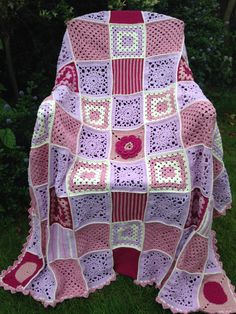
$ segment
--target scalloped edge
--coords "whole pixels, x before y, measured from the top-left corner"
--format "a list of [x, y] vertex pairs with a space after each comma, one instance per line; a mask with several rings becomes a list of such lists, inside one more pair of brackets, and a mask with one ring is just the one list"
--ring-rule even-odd
[[[90, 288], [82, 294], [70, 295], [63, 296], [62, 298], [53, 300], [54, 301], [46, 301], [45, 299], [39, 298], [37, 297], [35, 293], [30, 290], [26, 290], [21, 286], [16, 287], [18, 288], [14, 288], [6, 284], [0, 279], [0, 286], [4, 288], [4, 290], [9, 291], [13, 294], [20, 292], [24, 295], [27, 296], [25, 295], [31, 296], [34, 300], [39, 301], [46, 309], [48, 306], [55, 307], [58, 303], [62, 303], [65, 300], [75, 298], [79, 298], [84, 297], [82, 298], [87, 298], [91, 295], [90, 294], [95, 292], [96, 290], [101, 289], [105, 286], [110, 284], [117, 279], [117, 275], [115, 271], [112, 276], [107, 280], [99, 285], [93, 288]], [[7, 270], [7, 272], [11, 270], [13, 266], [9, 266]], [[21, 258], [22, 254], [18, 256]], [[18, 261], [20, 260], [16, 260], [16, 262]], [[16, 265], [18, 264], [17, 262]]]
[[156, 283], [156, 279], [155, 278], [151, 278], [153, 279], [142, 281], [140, 281], [136, 279], [133, 280], [133, 282], [135, 285], [145, 287], [149, 285], [151, 286], [155, 285], [156, 290], [157, 289], [160, 289], [161, 288], [161, 284]]
[[[213, 229], [211, 229], [213, 246], [216, 257], [219, 264], [222, 270], [222, 274], [224, 274], [227, 278], [230, 289], [235, 300], [236, 302], [236, 288], [232, 283], [230, 279], [227, 275], [223, 267], [223, 263], [221, 260], [220, 253], [219, 255], [217, 244], [216, 231]], [[215, 312], [208, 312], [204, 311], [201, 307], [193, 311], [183, 311], [167, 303], [158, 296], [156, 296], [155, 301], [160, 304], [162, 305], [163, 309], [169, 309], [172, 313], [176, 314], [177, 313], [182, 313], [184, 314], [193, 313], [197, 311], [201, 311], [205, 313], [215, 314]], [[224, 215], [224, 217], [227, 213], [227, 209], [232, 209], [232, 202], [225, 205], [225, 206], [223, 210], [218, 217]], [[234, 312], [228, 311], [221, 311], [220, 314], [235, 314], [236, 312], [236, 308]]]
[[57, 303], [62, 303], [65, 299], [77, 298], [81, 297], [88, 298], [90, 294], [94, 292], [98, 289], [102, 289], [105, 286], [110, 284], [117, 279], [117, 273], [114, 271], [113, 275], [106, 281], [94, 288], [89, 289], [82, 294], [74, 295], [68, 295], [63, 297], [59, 299], [56, 299], [52, 301], [47, 301], [44, 299], [37, 297], [35, 293], [30, 290], [25, 289], [28, 285], [42, 270], [45, 265], [45, 260], [42, 256], [43, 262], [43, 266], [30, 280], [25, 287], [20, 285], [15, 288], [7, 284], [2, 281], [3, 277], [13, 270], [22, 260], [27, 250], [26, 249], [32, 235], [33, 231], [33, 218], [32, 218], [35, 214], [35, 209], [32, 205], [27, 209], [28, 215], [28, 234], [24, 243], [22, 246], [20, 253], [15, 259], [12, 265], [8, 266], [8, 268], [4, 269], [0, 272], [0, 285], [5, 291], [9, 291], [13, 294], [20, 292], [24, 295], [29, 295], [35, 300], [41, 302], [46, 309], [48, 306], [55, 307]]
[[[28, 245], [33, 232], [33, 216], [36, 216], [33, 205], [27, 208], [28, 216], [28, 234], [25, 241], [22, 245], [22, 247], [20, 253], [14, 260], [13, 264], [8, 266], [8, 267], [0, 272], [0, 287], [2, 287], [6, 290], [11, 290], [12, 293], [19, 292], [17, 291], [22, 292], [24, 291], [24, 287], [22, 286], [21, 285], [15, 288], [12, 287], [2, 281], [3, 277], [13, 270], [18, 265], [19, 265], [23, 258], [26, 252], [27, 245]], [[42, 269], [38, 270], [37, 274], [43, 269], [41, 268]], [[43, 262], [45, 262], [44, 261], [44, 257], [42, 257]], [[33, 280], [34, 276], [33, 276], [30, 281]], [[44, 267], [44, 263], [43, 263], [43, 267]]]
[[218, 211], [214, 206], [213, 211], [213, 219], [216, 218], [223, 216], [227, 216], [226, 215], [228, 211], [229, 210], [233, 208], [233, 206], [231, 205], [233, 205], [231, 201], [230, 203], [226, 204], [223, 209], [222, 211]]

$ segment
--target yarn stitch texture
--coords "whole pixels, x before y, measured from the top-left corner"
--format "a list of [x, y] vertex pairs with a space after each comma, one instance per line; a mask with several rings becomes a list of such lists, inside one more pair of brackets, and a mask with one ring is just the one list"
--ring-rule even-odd
[[175, 313], [187, 313], [201, 311], [208, 313], [236, 313], [236, 298], [235, 289], [225, 272], [217, 250], [216, 234], [212, 227], [213, 218], [225, 215], [232, 206], [232, 198], [228, 175], [224, 164], [221, 134], [217, 124], [216, 109], [195, 81], [189, 65], [185, 44], [184, 21], [173, 17], [148, 11], [113, 11], [95, 12], [79, 16], [68, 21], [57, 63], [56, 79], [50, 95], [43, 100], [38, 109], [29, 155], [28, 178], [31, 201], [28, 209], [30, 230], [20, 254], [13, 264], [0, 273], [0, 285], [12, 293], [20, 292], [31, 296], [46, 307], [53, 307], [67, 299], [78, 297], [88, 298], [91, 293], [112, 283], [119, 274], [131, 277], [137, 286], [155, 285], [158, 292], [155, 301]]

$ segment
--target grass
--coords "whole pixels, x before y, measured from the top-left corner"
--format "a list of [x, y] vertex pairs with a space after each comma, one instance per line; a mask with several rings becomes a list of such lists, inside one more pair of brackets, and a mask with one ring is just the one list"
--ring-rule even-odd
[[[124, 276], [118, 276], [117, 280], [102, 289], [90, 294], [89, 299], [81, 298], [76, 298], [67, 300], [53, 308], [44, 309], [43, 305], [33, 299], [29, 296], [25, 296], [20, 293], [13, 294], [0, 288], [0, 314], [13, 314], [17, 313], [24, 314], [52, 313], [67, 313], [96, 314], [127, 314], [134, 313], [138, 314], [165, 313], [172, 313], [168, 310], [163, 310], [161, 306], [154, 301], [158, 293], [154, 286], [140, 287], [133, 284], [132, 279]], [[212, 92], [207, 95], [217, 109], [217, 119], [223, 142], [225, 166], [228, 172], [233, 196], [233, 208], [229, 210], [226, 216], [215, 219], [213, 223], [213, 229], [217, 231], [218, 249], [224, 269], [235, 287], [236, 285], [236, 207], [235, 201], [236, 189], [236, 116], [236, 91], [224, 91]], [[28, 233], [27, 213], [26, 212], [20, 217], [5, 217], [1, 222], [0, 253], [0, 270], [4, 269], [13, 263], [16, 257], [20, 254], [20, 250]]]

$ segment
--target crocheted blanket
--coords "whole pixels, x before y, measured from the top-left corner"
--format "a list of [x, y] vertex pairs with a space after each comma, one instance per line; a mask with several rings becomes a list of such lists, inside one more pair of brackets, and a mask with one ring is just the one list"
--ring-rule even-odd
[[117, 275], [131, 276], [135, 285], [154, 285], [159, 290], [155, 301], [174, 312], [236, 313], [236, 296], [234, 287], [224, 271], [216, 245], [216, 234], [212, 227], [213, 217], [224, 216], [232, 204], [232, 199], [228, 175], [224, 164], [221, 134], [218, 127], [216, 109], [195, 81], [189, 65], [184, 38], [184, 22], [174, 17], [141, 10], [127, 11], [111, 10], [82, 15], [68, 21], [57, 63], [56, 79], [51, 93], [39, 106], [30, 148], [28, 174], [30, 202], [29, 211], [30, 232], [20, 254], [13, 264], [1, 272], [0, 284], [4, 289], [29, 295], [46, 306], [53, 306], [66, 299], [77, 297], [85, 297], [115, 280]]

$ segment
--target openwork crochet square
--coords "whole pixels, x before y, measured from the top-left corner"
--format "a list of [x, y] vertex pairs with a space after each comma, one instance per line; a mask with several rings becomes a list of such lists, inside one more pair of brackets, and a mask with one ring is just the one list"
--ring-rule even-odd
[[[111, 207], [111, 197], [109, 193], [98, 193], [96, 194], [91, 194], [81, 195], [70, 197], [70, 202], [72, 205], [72, 212], [74, 224], [74, 228], [75, 230], [80, 228], [86, 224], [97, 222], [109, 222], [111, 215], [112, 208]], [[93, 205], [96, 204], [96, 206]]]
[[170, 267], [172, 262], [172, 258], [168, 255], [161, 251], [155, 250], [150, 250], [148, 251], [142, 251], [139, 261], [139, 272], [137, 278], [138, 282], [153, 281], [157, 284], [160, 284]]
[[175, 84], [171, 84], [171, 85], [163, 89], [158, 90], [151, 92], [144, 92], [145, 112], [145, 118], [148, 122], [153, 121], [157, 121], [163, 119], [172, 115], [176, 113], [177, 109], [177, 105], [175, 95]]
[[144, 220], [148, 222], [153, 221], [163, 222], [168, 225], [175, 225], [178, 227], [183, 227], [187, 218], [189, 210], [190, 193], [182, 193], [164, 192], [159, 193], [150, 193], [148, 197], [147, 204], [147, 208], [145, 212], [145, 216]]
[[180, 136], [180, 127], [179, 120], [177, 114], [175, 116], [162, 120], [158, 122], [147, 124], [146, 130], [147, 132], [147, 154], [149, 155], [166, 151], [170, 151], [178, 149], [182, 147]]
[[108, 131], [104, 131], [96, 130], [87, 126], [83, 125], [79, 136], [78, 151], [77, 153], [81, 156], [88, 159], [106, 159], [108, 156], [109, 147], [110, 143], [109, 138], [110, 134]]
[[132, 128], [140, 126], [143, 122], [143, 99], [141, 94], [137, 92], [137, 94], [119, 96], [119, 95], [113, 97], [112, 112], [112, 128], [117, 129], [127, 128]]
[[82, 104], [81, 109], [82, 110], [83, 122], [88, 125], [94, 128], [99, 129], [105, 129], [109, 128], [110, 124], [111, 116], [111, 98], [102, 98], [88, 97], [82, 96], [81, 99]]
[[144, 42], [145, 44], [144, 37], [144, 24], [134, 25], [126, 25], [114, 24], [110, 24], [111, 48], [112, 59], [119, 58], [131, 58], [135, 57], [140, 58], [144, 57]]
[[144, 231], [143, 224], [141, 221], [129, 221], [125, 222], [120, 222], [112, 223], [111, 227], [112, 231], [111, 244], [113, 249], [114, 248], [122, 246], [127, 246], [136, 248], [140, 250], [141, 249], [144, 235]]
[[150, 90], [160, 88], [164, 88], [170, 85], [171, 84], [176, 82], [176, 70], [178, 58], [178, 54], [168, 54], [170, 55], [162, 56], [158, 56], [145, 59], [144, 74], [144, 90]]
[[164, 153], [157, 156], [149, 157], [148, 162], [148, 175], [150, 182], [150, 191], [178, 191], [187, 192], [190, 190], [188, 168], [188, 161], [185, 156], [182, 150], [174, 152]]
[[80, 62], [76, 64], [78, 69], [79, 77], [79, 81], [81, 94], [96, 96], [109, 96], [111, 93], [111, 63], [108, 61], [102, 61], [98, 62]]
[[95, 162], [82, 160], [78, 157], [71, 169], [68, 171], [67, 178], [67, 190], [69, 195], [72, 196], [77, 195], [81, 193], [87, 192], [106, 191], [108, 190], [108, 161], [93, 161]]
[[147, 181], [146, 168], [145, 163], [143, 159], [129, 163], [116, 162], [112, 161], [111, 164], [111, 171], [110, 184], [111, 190], [116, 191], [136, 191], [138, 192], [143, 191], [147, 191]]
[[80, 263], [83, 270], [83, 274], [85, 278], [87, 284], [89, 288], [95, 288], [101, 285], [103, 285], [110, 279], [113, 274], [114, 276], [113, 263], [113, 255], [111, 250], [101, 250], [103, 251], [98, 251], [86, 254], [80, 258]]

